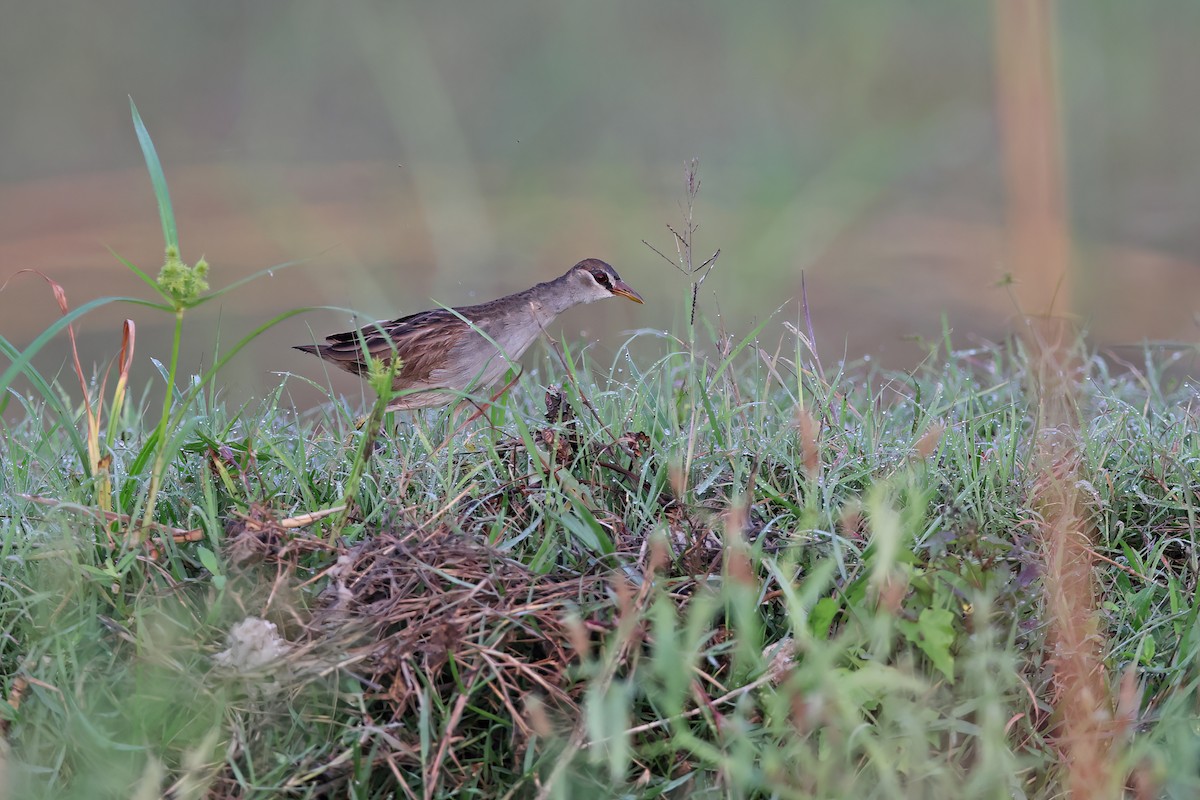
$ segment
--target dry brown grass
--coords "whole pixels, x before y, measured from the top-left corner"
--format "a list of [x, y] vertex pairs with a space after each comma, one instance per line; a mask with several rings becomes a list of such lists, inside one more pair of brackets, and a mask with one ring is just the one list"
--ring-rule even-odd
[[[425, 792], [471, 783], [474, 765], [487, 758], [488, 738], [501, 732], [513, 740], [502, 744], [519, 760], [533, 734], [580, 717], [570, 671], [591, 635], [605, 631], [610, 623], [599, 612], [613, 605], [604, 574], [535, 573], [478, 538], [443, 525], [382, 531], [340, 551], [313, 537], [291, 531], [261, 508], [230, 527], [230, 562], [256, 568], [259, 577], [274, 573], [267, 600], [257, 603], [291, 619], [295, 675], [317, 675], [335, 668], [353, 674], [366, 690], [367, 712], [360, 724], [390, 730], [386, 748], [376, 748], [375, 758], [390, 764], [398, 778], [409, 768], [420, 768], [422, 730], [416, 721], [432, 707], [448, 709], [445, 724], [434, 732], [432, 763], [425, 765]], [[294, 607], [296, 585], [328, 579], [311, 616], [302, 619]], [[335, 564], [312, 574], [296, 565], [301, 552], [326, 548], [337, 554]], [[340, 766], [330, 763], [325, 779], [340, 774]], [[511, 726], [494, 726], [488, 718], [511, 720]], [[578, 609], [588, 609], [592, 615], [576, 622]]]

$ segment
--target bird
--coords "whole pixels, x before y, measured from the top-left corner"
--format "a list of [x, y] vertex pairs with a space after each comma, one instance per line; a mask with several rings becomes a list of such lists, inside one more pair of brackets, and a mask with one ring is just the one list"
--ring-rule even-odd
[[575, 264], [562, 276], [505, 297], [475, 305], [427, 310], [392, 320], [377, 321], [359, 329], [327, 336], [325, 343], [296, 345], [293, 349], [312, 354], [344, 370], [366, 377], [370, 357], [389, 367], [395, 358], [401, 360], [391, 385], [396, 394], [385, 408], [388, 412], [444, 406], [461, 397], [469, 389], [490, 387], [532, 344], [547, 325], [568, 308], [618, 296], [642, 305], [643, 297], [622, 280], [611, 264], [590, 257]]

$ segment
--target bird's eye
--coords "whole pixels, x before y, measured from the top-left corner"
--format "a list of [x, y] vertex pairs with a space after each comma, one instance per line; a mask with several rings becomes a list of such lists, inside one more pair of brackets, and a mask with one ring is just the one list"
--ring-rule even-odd
[[594, 279], [602, 286], [606, 288], [610, 288], [610, 281], [609, 277], [605, 272], [597, 270], [591, 273]]

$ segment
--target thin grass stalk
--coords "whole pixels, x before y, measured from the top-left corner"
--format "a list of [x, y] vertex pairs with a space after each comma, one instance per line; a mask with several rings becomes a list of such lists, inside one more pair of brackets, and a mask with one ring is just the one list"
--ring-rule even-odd
[[166, 466], [166, 460], [169, 447], [168, 434], [183, 326], [184, 308], [180, 307], [175, 312], [175, 322], [172, 339], [172, 348], [162, 412], [156, 428], [158, 438], [154, 463], [151, 473], [146, 504], [142, 519], [142, 523], [133, 533], [133, 543], [140, 544], [154, 519], [156, 504]]

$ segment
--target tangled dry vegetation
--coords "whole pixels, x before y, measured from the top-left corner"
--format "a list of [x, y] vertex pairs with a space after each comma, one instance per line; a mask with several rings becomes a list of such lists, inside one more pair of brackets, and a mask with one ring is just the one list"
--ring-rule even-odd
[[[539, 574], [471, 531], [480, 500], [461, 499], [455, 519], [424, 525], [398, 524], [347, 545], [317, 539], [302, 528], [312, 517], [279, 520], [262, 504], [228, 523], [225, 553], [243, 606], [267, 617], [287, 634], [272, 668], [293, 680], [320, 679], [335, 670], [355, 676], [366, 696], [357, 725], [389, 731], [370, 756], [406, 785], [405, 774], [422, 773], [427, 797], [433, 786], [450, 793], [479, 784], [478, 768], [497, 752], [506, 752], [517, 774], [532, 739], [578, 739], [582, 729], [580, 665], [627, 620], [632, 624], [644, 611], [648, 582], [660, 573], [699, 580], [722, 571], [722, 548], [711, 527], [722, 519], [685, 513], [666, 490], [658, 503], [673, 524], [673, 558], [665, 538], [655, 544], [621, 526], [615, 540], [629, 571], [596, 564], [582, 572], [555, 568]], [[552, 388], [546, 399], [548, 426], [535, 432], [536, 443], [559, 464], [571, 463], [583, 445], [570, 423], [575, 416], [561, 391]], [[638, 480], [635, 471], [617, 464], [618, 453], [635, 460], [646, 453], [647, 435], [630, 431], [591, 453], [593, 463], [625, 480]], [[307, 779], [333, 792], [350, 777], [342, 754], [330, 754], [329, 764], [308, 764]], [[421, 721], [432, 705], [446, 710], [446, 722], [433, 742]], [[608, 666], [613, 674], [632, 672], [634, 655], [627, 645]], [[238, 781], [228, 773], [216, 782], [213, 796], [236, 796]], [[307, 554], [322, 552], [328, 567], [312, 568]], [[304, 587], [322, 586], [306, 610]], [[686, 586], [673, 595], [683, 608], [692, 594]], [[499, 448], [512, 454], [523, 446], [513, 439]], [[509, 485], [508, 493], [535, 492], [533, 487]], [[251, 666], [259, 671], [271, 663], [260, 659]]]
[[[266, 518], [243, 526], [230, 537], [231, 549], [243, 548], [242, 540], [287, 542], [266, 550], [256, 569], [272, 571], [285, 586], [274, 586], [272, 596], [291, 599], [295, 586], [323, 578], [328, 581], [311, 613], [296, 623], [297, 610], [284, 599], [280, 620], [295, 632], [292, 644], [303, 665], [292, 672], [319, 676], [333, 665], [356, 676], [369, 699], [359, 725], [378, 725], [392, 732], [373, 758], [393, 764], [396, 774], [421, 767], [421, 726], [414, 723], [430, 703], [451, 708], [450, 721], [436, 743], [430, 780], [450, 786], [474, 779], [469, 771], [492, 749], [510, 749], [518, 760], [534, 726], [549, 713], [567, 720], [579, 716], [569, 672], [582, 621], [568, 623], [569, 614], [582, 607], [597, 611], [610, 606], [604, 575], [536, 574], [476, 537], [442, 525], [381, 532], [341, 551], [333, 565], [318, 575], [297, 567], [290, 535]], [[512, 741], [488, 742], [496, 717], [513, 722], [500, 733]], [[321, 781], [338, 784], [339, 766], [332, 763]], [[542, 705], [533, 712], [528, 703], [533, 696]]]

